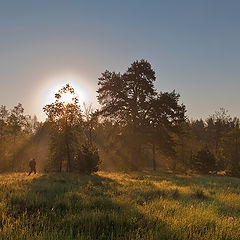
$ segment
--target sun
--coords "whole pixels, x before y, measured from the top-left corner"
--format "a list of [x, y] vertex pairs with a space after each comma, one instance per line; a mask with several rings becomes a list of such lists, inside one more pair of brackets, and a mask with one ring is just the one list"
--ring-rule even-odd
[[[39, 93], [41, 92], [45, 94], [41, 97], [39, 94], [39, 99], [42, 98], [41, 103], [42, 101], [42, 107], [48, 104], [54, 103], [56, 100], [56, 96], [55, 96], [57, 93], [61, 95], [58, 101], [63, 103], [66, 106], [71, 104], [75, 104], [75, 98], [77, 98], [77, 103], [83, 110], [83, 103], [89, 103], [95, 100], [96, 99], [92, 100], [91, 98], [90, 91], [92, 91], [92, 87], [89, 86], [86, 80], [82, 77], [78, 75], [70, 74], [61, 74], [53, 76], [50, 76], [45, 79], [45, 84], [38, 87], [40, 88], [41, 86], [41, 91], [39, 91]], [[67, 84], [68, 84], [72, 87], [73, 87], [75, 94], [71, 94], [71, 93], [67, 91], [66, 93], [60, 93], [59, 90], [66, 85]], [[43, 119], [45, 117], [44, 113], [43, 115]]]
[[60, 101], [64, 103], [66, 105], [74, 103], [74, 95], [72, 93], [68, 92], [64, 93], [63, 94], [62, 92]]

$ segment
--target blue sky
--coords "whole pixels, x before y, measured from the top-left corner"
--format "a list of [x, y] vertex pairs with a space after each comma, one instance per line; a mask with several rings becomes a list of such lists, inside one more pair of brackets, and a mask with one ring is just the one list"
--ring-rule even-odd
[[221, 107], [226, 108], [231, 115], [240, 117], [239, 99], [240, 75], [240, 1], [204, 0], [194, 1], [174, 0], [156, 1], [152, 0], [148, 1], [135, 0], [121, 1], [75, 1], [71, 0], [31, 1], [0, 1], [0, 104], [12, 107], [19, 102], [23, 103], [26, 113], [35, 114], [43, 120], [42, 107], [51, 100], [57, 88], [66, 82], [70, 82], [80, 91], [79, 95], [82, 100], [96, 103], [97, 78], [106, 70], [123, 72], [134, 60], [143, 58], [149, 61], [156, 72], [157, 79], [156, 86], [159, 91], [170, 91], [174, 89], [181, 94], [181, 100], [187, 107], [187, 115], [191, 118], [206, 118]]

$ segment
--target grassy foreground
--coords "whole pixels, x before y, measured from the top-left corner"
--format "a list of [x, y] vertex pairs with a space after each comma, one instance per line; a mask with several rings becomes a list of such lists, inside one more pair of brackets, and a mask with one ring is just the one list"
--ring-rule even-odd
[[60, 174], [39, 174], [29, 177], [22, 173], [0, 175], [0, 239], [32, 239], [65, 239], [94, 239], [187, 239], [240, 239], [240, 179], [226, 177], [188, 176], [177, 176], [168, 174], [148, 172], [126, 174], [122, 173], [112, 173], [100, 172], [92, 176]]

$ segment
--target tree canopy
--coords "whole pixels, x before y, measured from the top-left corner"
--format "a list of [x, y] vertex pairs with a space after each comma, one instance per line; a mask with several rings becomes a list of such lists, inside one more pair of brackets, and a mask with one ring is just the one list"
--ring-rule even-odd
[[[155, 144], [164, 151], [171, 141], [171, 132], [176, 131], [180, 123], [185, 120], [185, 106], [179, 104], [179, 95], [174, 91], [170, 93], [166, 92], [157, 93], [153, 83], [156, 81], [155, 73], [150, 64], [144, 60], [140, 60], [132, 63], [125, 73], [117, 73], [106, 70], [99, 79], [98, 83], [99, 87], [97, 91], [98, 95], [98, 100], [102, 107], [100, 110], [100, 114], [105, 117], [109, 118], [121, 125], [122, 129], [122, 134], [125, 135], [125, 141], [129, 142], [132, 168], [134, 169], [138, 168], [138, 163], [134, 162], [141, 157], [141, 148], [143, 144], [148, 142], [152, 144]], [[161, 144], [168, 141], [168, 145]]]

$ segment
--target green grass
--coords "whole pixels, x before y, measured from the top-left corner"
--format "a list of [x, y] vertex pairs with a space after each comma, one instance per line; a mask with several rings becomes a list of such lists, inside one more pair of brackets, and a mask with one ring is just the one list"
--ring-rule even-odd
[[22, 173], [0, 175], [0, 239], [22, 239], [26, 240], [41, 239], [65, 239], [94, 239], [145, 239], [217, 239], [240, 239], [240, 179], [215, 176], [186, 176], [166, 174], [158, 172], [154, 172], [128, 173], [130, 174], [100, 172], [92, 176], [68, 174], [39, 174], [29, 177]]

